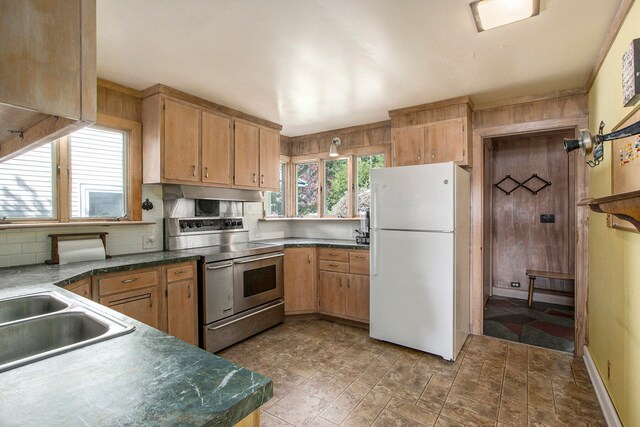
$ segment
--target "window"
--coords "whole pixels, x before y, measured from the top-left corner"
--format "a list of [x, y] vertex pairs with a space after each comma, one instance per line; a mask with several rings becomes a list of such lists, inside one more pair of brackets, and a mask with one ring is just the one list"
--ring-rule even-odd
[[349, 214], [349, 182], [348, 169], [349, 161], [346, 159], [328, 160], [323, 161], [324, 169], [324, 189], [323, 212], [325, 216], [347, 217]]
[[354, 213], [356, 213], [362, 209], [370, 207], [370, 173], [371, 169], [380, 168], [384, 167], [384, 154], [376, 154], [357, 157], [356, 164], [355, 190], [356, 208]]
[[286, 167], [286, 163], [280, 164], [279, 179], [279, 192], [266, 192], [266, 216], [273, 217], [285, 217], [285, 187]]
[[56, 219], [55, 195], [56, 181], [53, 173], [55, 156], [53, 143], [48, 143], [0, 164], [0, 218], [24, 220], [29, 219]]
[[109, 130], [94, 127], [88, 127], [73, 133], [69, 137], [71, 197], [71, 218], [117, 218], [126, 216], [125, 193], [125, 132]]
[[4, 217], [11, 221], [60, 222], [122, 218], [138, 221], [142, 219], [142, 211], [139, 203], [130, 201], [131, 196], [139, 196], [141, 192], [141, 125], [137, 122], [105, 115], [101, 120], [101, 127], [93, 126], [85, 128], [9, 160], [0, 163], [0, 220]]
[[296, 164], [295, 172], [296, 182], [296, 216], [318, 216], [318, 161], [314, 162]]

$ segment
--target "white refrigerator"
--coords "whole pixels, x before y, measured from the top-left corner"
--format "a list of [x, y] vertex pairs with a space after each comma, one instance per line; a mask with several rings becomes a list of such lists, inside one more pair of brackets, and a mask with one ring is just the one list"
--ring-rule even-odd
[[455, 360], [469, 333], [470, 305], [469, 300], [470, 278], [470, 176], [467, 171], [450, 162], [437, 164], [377, 169], [371, 171], [371, 232], [370, 337], [438, 355], [448, 360]]

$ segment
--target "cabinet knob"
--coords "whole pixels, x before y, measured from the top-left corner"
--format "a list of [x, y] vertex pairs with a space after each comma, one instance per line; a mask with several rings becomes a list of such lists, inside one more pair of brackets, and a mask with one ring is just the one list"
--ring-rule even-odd
[[261, 174], [261, 184], [264, 184], [265, 183], [264, 174]]
[[196, 165], [193, 165], [193, 175], [195, 178], [197, 171]]
[[138, 280], [137, 278], [133, 278], [129, 279], [123, 280], [121, 282], [124, 284], [126, 284], [134, 282]]
[[308, 254], [308, 262], [310, 265], [311, 261], [311, 254]]
[[188, 299], [191, 299], [191, 285], [189, 285], [188, 288]]
[[205, 176], [207, 179], [209, 175], [208, 170], [210, 168], [206, 167], [205, 168]]
[[432, 159], [435, 159], [435, 149], [432, 149], [431, 155]]
[[253, 183], [256, 183], [256, 173], [253, 173], [252, 175], [252, 179]]

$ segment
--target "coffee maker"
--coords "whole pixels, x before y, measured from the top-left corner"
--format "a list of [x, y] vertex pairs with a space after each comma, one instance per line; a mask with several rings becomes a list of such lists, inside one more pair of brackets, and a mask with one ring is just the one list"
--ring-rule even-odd
[[363, 208], [359, 211], [360, 223], [360, 229], [356, 231], [357, 235], [356, 236], [356, 244], [370, 244], [370, 210], [367, 208]]

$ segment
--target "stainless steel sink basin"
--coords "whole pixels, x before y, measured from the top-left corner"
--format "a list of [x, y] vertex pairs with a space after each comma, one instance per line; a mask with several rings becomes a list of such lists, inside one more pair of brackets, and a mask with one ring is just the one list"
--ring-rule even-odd
[[8, 299], [0, 301], [0, 324], [41, 315], [56, 312], [68, 308], [70, 304], [51, 294], [45, 293]]
[[[97, 310], [76, 300], [67, 299], [53, 292], [29, 295], [24, 297], [0, 300], [0, 311], [5, 307], [14, 307], [8, 303], [26, 306], [48, 305], [43, 302], [47, 297], [63, 305], [62, 309], [54, 303], [50, 303], [58, 309], [44, 313], [45, 309], [37, 310], [14, 310], [15, 313], [32, 314], [34, 316], [5, 321], [4, 315], [0, 324], [0, 372], [40, 360], [128, 333], [136, 328], [127, 324], [106, 313]], [[25, 301], [15, 302], [20, 299]]]

